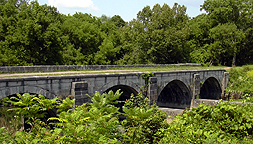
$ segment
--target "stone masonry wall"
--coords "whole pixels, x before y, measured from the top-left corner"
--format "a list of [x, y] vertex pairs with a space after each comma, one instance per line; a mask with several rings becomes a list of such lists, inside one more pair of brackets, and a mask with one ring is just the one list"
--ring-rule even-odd
[[165, 64], [147, 65], [50, 65], [32, 66], [0, 66], [0, 72], [9, 72], [13, 73], [22, 72], [36, 72], [40, 71], [44, 72], [49, 71], [57, 71], [76, 70], [95, 69], [93, 70], [104, 69], [116, 68], [125, 67], [148, 67], [167, 66], [201, 66], [201, 64], [191, 63], [180, 63], [178, 64]]

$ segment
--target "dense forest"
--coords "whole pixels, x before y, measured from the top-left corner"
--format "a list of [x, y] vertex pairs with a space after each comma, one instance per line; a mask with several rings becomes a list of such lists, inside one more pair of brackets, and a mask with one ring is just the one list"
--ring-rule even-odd
[[190, 62], [199, 63], [206, 65], [241, 65], [253, 63], [253, 18], [253, 0], [205, 0], [200, 9], [205, 13], [192, 18], [187, 15], [185, 6], [175, 3], [173, 8], [166, 4], [162, 5], [157, 4], [152, 7], [147, 6], [138, 12], [136, 18], [126, 23], [118, 14], [112, 17], [104, 15], [100, 17], [96, 17], [86, 13], [76, 13], [73, 15], [66, 15], [62, 14], [54, 7], [46, 5], [40, 5], [37, 1], [13, 0], [0, 0], [0, 66], [29, 65], [77, 65], [100, 64], [164, 64]]

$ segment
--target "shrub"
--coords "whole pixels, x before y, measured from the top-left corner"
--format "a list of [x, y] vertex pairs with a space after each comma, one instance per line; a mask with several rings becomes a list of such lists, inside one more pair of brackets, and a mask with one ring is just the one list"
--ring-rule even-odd
[[251, 66], [244, 66], [242, 67], [236, 67], [229, 70], [229, 81], [228, 86], [226, 90], [227, 92], [232, 91], [234, 91], [238, 93], [242, 92], [244, 94], [253, 94], [253, 80], [252, 73], [253, 67]]
[[[19, 99], [13, 97], [11, 102], [19, 107], [11, 109], [24, 116], [32, 127], [29, 131], [18, 131], [14, 133], [11, 133], [4, 127], [0, 129], [0, 142], [3, 143], [158, 143], [164, 134], [163, 130], [167, 128], [167, 124], [164, 120], [166, 119], [167, 115], [159, 110], [157, 106], [154, 105], [150, 107], [148, 100], [143, 98], [142, 94], [138, 94], [136, 97], [132, 95], [123, 108], [126, 119], [120, 122], [117, 116], [123, 114], [119, 112], [119, 108], [114, 106], [121, 94], [119, 90], [115, 93], [111, 92], [101, 94], [97, 91], [91, 98], [92, 103], [86, 103], [81, 106], [73, 107], [74, 100], [67, 99], [63, 100], [55, 99], [46, 99], [42, 96], [30, 95], [31, 94], [18, 95]], [[45, 122], [40, 120], [46, 115], [46, 111], [53, 108], [58, 108], [58, 113], [57, 117], [51, 117]], [[49, 124], [55, 126], [49, 128]]]
[[253, 129], [253, 116], [252, 105], [240, 105], [221, 101], [218, 105], [214, 106], [201, 104], [200, 103], [199, 108], [193, 108], [192, 111], [187, 111], [182, 115], [178, 116], [176, 120], [172, 122], [167, 130], [166, 135], [162, 140], [163, 143], [185, 142], [190, 143], [221, 143], [225, 142], [231, 143], [244, 142], [251, 141]]
[[[33, 127], [30, 131], [17, 131], [13, 133], [4, 127], [0, 128], [0, 143], [58, 143], [134, 143], [209, 143], [252, 143], [253, 123], [253, 106], [249, 104], [241, 105], [221, 101], [218, 105], [214, 106], [201, 104], [198, 108], [194, 108], [190, 111], [186, 111], [183, 115], [177, 116], [173, 122], [169, 124], [165, 120], [167, 117], [166, 113], [160, 111], [155, 104], [150, 106], [147, 98], [143, 98], [143, 94], [134, 95], [127, 101], [123, 107], [123, 113], [119, 113], [119, 108], [115, 107], [116, 100], [120, 97], [121, 94], [119, 90], [115, 93], [112, 92], [101, 94], [97, 91], [91, 98], [92, 103], [86, 103], [81, 106], [73, 107], [74, 100], [67, 99], [62, 101], [54, 99], [48, 101], [43, 98], [38, 100], [36, 95], [24, 94], [20, 101], [12, 102], [22, 107], [13, 109], [17, 112], [24, 114], [25, 117], [29, 116]], [[40, 120], [41, 116], [47, 109], [53, 107], [58, 108], [58, 116], [47, 119], [53, 127], [49, 127], [48, 124]], [[122, 121], [117, 120], [120, 114], [126, 115], [126, 119]], [[33, 112], [38, 112], [33, 114]]]
[[122, 125], [125, 129], [125, 133], [123, 134], [124, 142], [127, 143], [155, 143], [159, 142], [162, 137], [164, 136], [164, 132], [163, 130], [167, 128], [167, 121], [166, 123], [167, 114], [158, 109], [158, 107], [154, 104], [150, 107], [149, 103], [148, 98], [144, 98], [142, 94], [140, 92], [137, 96], [131, 95], [131, 98], [127, 101], [123, 107], [124, 114], [126, 117], [126, 119], [122, 121]]

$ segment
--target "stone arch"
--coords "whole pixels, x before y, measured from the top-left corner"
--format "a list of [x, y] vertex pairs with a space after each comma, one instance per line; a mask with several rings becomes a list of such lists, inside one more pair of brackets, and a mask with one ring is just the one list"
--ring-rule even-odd
[[222, 91], [219, 81], [214, 77], [209, 77], [208, 80], [207, 78], [203, 84], [200, 85], [202, 85], [200, 89], [200, 94], [199, 98], [204, 99], [220, 99], [222, 92]]
[[[110, 88], [105, 91], [104, 92], [108, 93], [111, 89], [114, 93], [115, 92], [119, 89], [121, 89], [121, 92], [123, 92], [121, 96], [120, 96], [118, 100], [121, 101], [127, 101], [125, 100], [130, 99], [131, 94], [137, 95], [138, 93], [135, 89], [129, 86], [125, 85], [118, 85], [114, 86]], [[123, 112], [122, 109], [122, 108], [124, 104], [124, 102], [120, 103], [119, 103], [114, 106], [121, 108], [120, 109], [120, 110], [118, 111]]]
[[[0, 88], [0, 99], [10, 96], [12, 96], [18, 93], [22, 94], [26, 93], [42, 95], [47, 98], [50, 99], [52, 99], [56, 97], [56, 95], [52, 93], [47, 90], [40, 87], [27, 85], [28, 86], [5, 87]], [[48, 121], [48, 118], [52, 117], [56, 117], [57, 115], [56, 109], [50, 109], [48, 110], [47, 110], [46, 114], [43, 118], [39, 118], [43, 121], [48, 124], [52, 121]], [[25, 122], [24, 123], [24, 129], [26, 130], [31, 128], [31, 125]], [[26, 119], [28, 118], [24, 118], [24, 121], [28, 120]], [[54, 126], [50, 125], [51, 128]]]
[[169, 82], [163, 89], [159, 95], [157, 100], [157, 104], [159, 107], [163, 107], [180, 108], [189, 108], [191, 103], [192, 96], [190, 91], [187, 87], [182, 81], [178, 80], [174, 80], [170, 82]]
[[119, 99], [120, 101], [124, 101], [128, 99], [130, 99], [131, 94], [137, 95], [138, 93], [135, 89], [129, 86], [125, 85], [118, 85], [114, 86], [110, 88], [103, 92], [109, 92], [111, 89], [114, 93], [115, 92], [119, 89], [121, 89], [121, 92], [123, 92]]
[[205, 75], [201, 81], [204, 82], [210, 78], [212, 78], [216, 79], [216, 81], [220, 84], [218, 85], [222, 85], [222, 80], [223, 76], [220, 76], [214, 73], [208, 73], [206, 76]]
[[115, 81], [111, 81], [107, 83], [97, 90], [101, 93], [102, 93], [113, 87], [118, 86], [125, 86], [130, 88], [137, 92], [141, 89], [140, 88], [139, 84], [131, 82], [132, 81], [126, 80], [120, 82], [117, 80]]
[[45, 96], [47, 98], [52, 99], [56, 97], [56, 95], [52, 93], [47, 90], [40, 87], [34, 86], [19, 86], [15, 87], [5, 87], [0, 89], [0, 99], [1, 99], [8, 96], [14, 95], [18, 93], [22, 94], [24, 93], [39, 94]]

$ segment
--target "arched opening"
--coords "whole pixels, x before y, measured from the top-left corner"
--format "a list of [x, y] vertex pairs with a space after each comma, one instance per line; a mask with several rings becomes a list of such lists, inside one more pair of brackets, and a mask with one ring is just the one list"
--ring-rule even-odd
[[157, 104], [159, 107], [180, 108], [190, 108], [191, 100], [192, 99], [191, 96], [190, 92], [186, 85], [182, 82], [178, 80], [175, 80], [171, 82], [167, 84], [167, 85], [162, 91], [158, 97]]
[[[119, 112], [123, 112], [122, 106], [123, 107], [124, 105], [126, 100], [129, 99], [130, 99], [131, 95], [132, 94], [136, 95], [138, 94], [136, 90], [131, 87], [130, 87], [126, 85], [118, 85], [114, 86], [110, 88], [105, 91], [107, 93], [112, 90], [115, 93], [118, 89], [122, 90], [120, 91], [123, 92], [121, 96], [120, 96], [118, 100], [123, 102], [115, 104], [116, 107], [120, 108], [119, 111]], [[121, 115], [119, 115], [119, 120], [121, 121], [125, 119], [125, 116]]]
[[[0, 110], [1, 108], [0, 115], [0, 119], [2, 119], [4, 121], [15, 121], [15, 123], [16, 124], [12, 125], [13, 122], [9, 123], [3, 122], [3, 123], [7, 124], [6, 127], [10, 127], [14, 126], [16, 130], [21, 129], [28, 130], [32, 128], [32, 126], [26, 122], [28, 119], [27, 114], [23, 115], [17, 115], [15, 111], [7, 111], [10, 109], [14, 108], [18, 108], [28, 107], [32, 109], [31, 107], [33, 107], [34, 103], [39, 104], [41, 104], [41, 102], [37, 102], [36, 100], [31, 100], [34, 99], [36, 97], [40, 99], [48, 99], [48, 98], [42, 95], [39, 96], [39, 94], [33, 93], [26, 93], [22, 94], [18, 94], [21, 96], [19, 96], [16, 94], [9, 95], [0, 100]], [[37, 114], [44, 114], [43, 117], [36, 117], [39, 119], [47, 125], [53, 128], [53, 125], [49, 124], [52, 122], [58, 122], [54, 120], [52, 121], [48, 121], [48, 118], [53, 117], [57, 117], [57, 109], [55, 108], [52, 109], [41, 110], [41, 108]], [[21, 100], [25, 104], [21, 106], [15, 105], [13, 105], [9, 102], [10, 100], [14, 102], [17, 102]], [[20, 127], [15, 127], [17, 125]], [[15, 97], [15, 99], [12, 98]], [[56, 103], [55, 106], [57, 106]], [[32, 101], [33, 103], [30, 102]], [[43, 107], [45, 106], [44, 104]], [[18, 117], [18, 121], [17, 119]]]
[[220, 99], [221, 97], [222, 91], [219, 83], [215, 78], [211, 77], [207, 79], [201, 87], [200, 92], [200, 98], [203, 99]]
[[28, 85], [30, 86], [25, 86], [9, 87], [4, 87], [0, 89], [0, 99], [6, 97], [13, 95], [16, 95], [17, 93], [22, 94], [26, 93], [35, 94], [39, 94], [44, 96], [50, 99], [52, 99], [58, 96], [55, 95], [55, 94], [47, 90], [37, 86], [32, 86]]
[[124, 101], [127, 101], [125, 100], [130, 99], [131, 94], [137, 95], [138, 93], [136, 90], [131, 87], [130, 87], [126, 85], [117, 85], [115, 86], [114, 86], [110, 88], [105, 91], [107, 93], [112, 90], [114, 93], [119, 89], [121, 89], [121, 92], [123, 92], [121, 96], [120, 96], [118, 100], [121, 101], [123, 101], [122, 103], [119, 103], [114, 106], [121, 108], [120, 109], [119, 111], [122, 112], [122, 108], [124, 104]]

